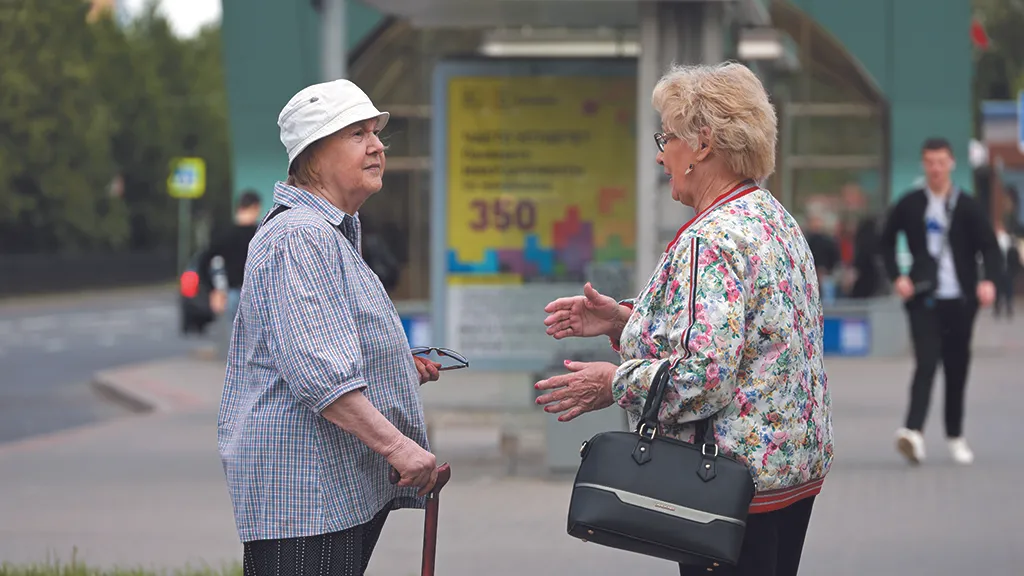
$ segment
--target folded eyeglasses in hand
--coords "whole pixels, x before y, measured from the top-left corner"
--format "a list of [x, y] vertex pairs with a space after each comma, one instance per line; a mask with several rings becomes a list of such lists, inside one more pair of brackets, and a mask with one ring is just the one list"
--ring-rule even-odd
[[[411, 349], [413, 355], [419, 356], [424, 355], [434, 362], [441, 364], [440, 370], [452, 370], [465, 368], [469, 367], [469, 361], [461, 354], [447, 348], [419, 346]], [[437, 358], [430, 357], [430, 353], [435, 353]]]

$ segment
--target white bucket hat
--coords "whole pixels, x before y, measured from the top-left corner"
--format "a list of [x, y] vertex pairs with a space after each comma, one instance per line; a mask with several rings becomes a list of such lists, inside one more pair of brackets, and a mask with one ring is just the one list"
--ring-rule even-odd
[[361, 89], [349, 80], [339, 79], [333, 81], [312, 85], [305, 88], [292, 97], [279, 114], [278, 122], [281, 141], [287, 150], [289, 168], [296, 157], [312, 143], [355, 123], [377, 118], [377, 130], [381, 129], [388, 123], [389, 113], [378, 111], [369, 98]]

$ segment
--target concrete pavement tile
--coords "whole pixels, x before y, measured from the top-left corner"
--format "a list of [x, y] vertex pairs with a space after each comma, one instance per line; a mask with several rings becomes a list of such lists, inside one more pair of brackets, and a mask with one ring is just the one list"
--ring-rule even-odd
[[[95, 430], [92, 434], [63, 435], [60, 441], [44, 442], [0, 453], [0, 559], [12, 562], [43, 561], [50, 550], [66, 560], [76, 546], [81, 559], [101, 565], [154, 563], [161, 566], [181, 566], [186, 560], [204, 558], [213, 562], [232, 561], [238, 558], [238, 543], [213, 433], [215, 423], [207, 413], [205, 426], [194, 426], [187, 417], [170, 418], [149, 416], [133, 418]], [[173, 450], [165, 449], [174, 437], [181, 443]]]
[[[453, 469], [453, 484], [441, 496], [437, 559], [437, 573], [442, 575], [585, 574], [595, 575], [632, 573], [671, 574], [671, 565], [662, 561], [603, 548], [568, 537], [565, 533], [565, 517], [571, 485], [565, 482], [552, 483], [533, 480], [486, 480], [457, 482], [457, 470]], [[423, 514], [414, 512], [400, 512], [389, 518], [367, 572], [368, 576], [418, 575], [421, 548]]]

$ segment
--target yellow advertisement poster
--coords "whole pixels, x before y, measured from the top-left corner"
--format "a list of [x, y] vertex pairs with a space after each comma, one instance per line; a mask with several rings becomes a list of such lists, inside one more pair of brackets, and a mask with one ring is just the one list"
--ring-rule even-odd
[[452, 285], [506, 285], [561, 282], [574, 283], [592, 279], [596, 269], [624, 272], [635, 260], [636, 86], [633, 76], [487, 76], [450, 78], [448, 83], [447, 218], [447, 280]]

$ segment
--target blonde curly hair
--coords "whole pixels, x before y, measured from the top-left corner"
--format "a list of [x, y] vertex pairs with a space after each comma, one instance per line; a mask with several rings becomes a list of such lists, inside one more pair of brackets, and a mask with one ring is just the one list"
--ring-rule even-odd
[[776, 112], [762, 83], [750, 69], [740, 63], [726, 62], [718, 65], [674, 65], [657, 83], [652, 96], [652, 104], [661, 116], [664, 129], [689, 144], [694, 150], [698, 149], [700, 132], [705, 127], [710, 133], [711, 152], [718, 155], [736, 175], [760, 181], [774, 173], [777, 135], [777, 117]]

